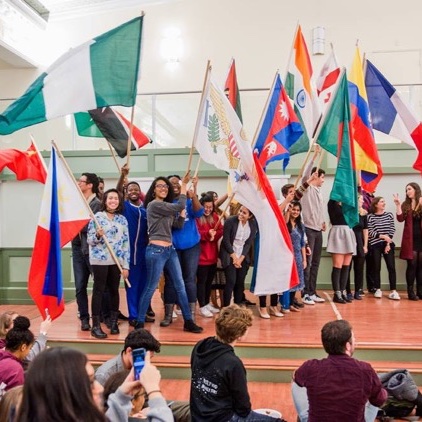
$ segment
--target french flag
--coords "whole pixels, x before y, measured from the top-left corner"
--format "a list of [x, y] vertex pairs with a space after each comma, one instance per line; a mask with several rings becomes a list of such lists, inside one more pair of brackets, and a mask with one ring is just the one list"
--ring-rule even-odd
[[286, 167], [290, 156], [289, 150], [294, 143], [301, 137], [304, 132], [301, 124], [292, 106], [281, 81], [280, 75], [277, 73], [272, 87], [262, 123], [257, 138], [254, 149], [258, 156], [259, 161], [264, 169], [271, 161], [285, 159], [284, 168]]
[[404, 102], [394, 87], [369, 60], [366, 60], [366, 67], [365, 82], [372, 121], [373, 128], [379, 131], [392, 136], [410, 145], [418, 151], [418, 156], [412, 167], [422, 173], [422, 124], [415, 114]]
[[53, 145], [47, 178], [44, 191], [29, 273], [28, 291], [45, 320], [48, 312], [52, 319], [58, 318], [64, 310], [63, 280], [60, 249], [75, 237], [78, 233], [90, 220], [89, 209], [73, 177], [67, 170], [62, 158], [59, 158]]

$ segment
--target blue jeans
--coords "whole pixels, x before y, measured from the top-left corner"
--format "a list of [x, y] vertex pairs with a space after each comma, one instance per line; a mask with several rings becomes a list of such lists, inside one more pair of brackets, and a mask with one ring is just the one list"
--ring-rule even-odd
[[81, 247], [72, 245], [72, 258], [74, 277], [76, 295], [76, 299], [78, 307], [79, 315], [80, 319], [89, 319], [88, 299], [87, 290], [88, 283], [89, 277], [92, 271], [91, 266], [89, 262], [89, 255], [86, 255], [82, 252]]
[[[308, 422], [309, 405], [306, 387], [301, 387], [293, 381], [292, 383], [292, 395], [294, 403], [300, 422]], [[365, 408], [365, 422], [374, 422], [376, 417], [378, 413], [379, 408], [367, 402]]]
[[177, 301], [182, 311], [184, 320], [192, 320], [192, 316], [190, 310], [179, 261], [176, 251], [172, 245], [167, 247], [149, 244], [146, 249], [146, 253], [147, 283], [144, 292], [139, 301], [138, 314], [138, 322], [145, 322], [145, 316], [152, 297], [158, 285], [160, 276], [164, 269], [171, 275], [171, 283], [173, 283], [177, 297]]
[[[186, 291], [189, 303], [196, 303], [197, 299], [196, 273], [198, 267], [200, 252], [200, 243], [199, 243], [190, 248], [182, 250], [176, 249], [179, 260]], [[166, 271], [165, 272], [166, 283], [164, 290], [164, 299], [165, 303], [170, 304], [176, 303], [176, 292], [172, 283], [168, 283], [167, 279], [174, 277]]]
[[242, 417], [236, 414], [233, 415], [228, 422], [279, 422], [282, 420], [279, 418], [274, 418], [270, 416], [262, 414], [257, 413], [253, 411], [251, 411], [246, 417]]

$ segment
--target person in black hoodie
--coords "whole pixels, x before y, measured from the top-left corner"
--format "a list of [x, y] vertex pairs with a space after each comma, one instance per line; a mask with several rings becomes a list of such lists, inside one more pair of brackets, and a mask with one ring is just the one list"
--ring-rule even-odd
[[256, 413], [251, 410], [251, 404], [247, 386], [246, 370], [241, 360], [236, 356], [233, 347], [247, 332], [252, 325], [252, 311], [234, 304], [222, 309], [216, 320], [216, 336], [206, 338], [197, 343], [192, 352], [191, 359], [192, 376], [190, 397], [191, 417], [191, 422], [281, 422], [281, 419], [275, 419], [269, 416]]

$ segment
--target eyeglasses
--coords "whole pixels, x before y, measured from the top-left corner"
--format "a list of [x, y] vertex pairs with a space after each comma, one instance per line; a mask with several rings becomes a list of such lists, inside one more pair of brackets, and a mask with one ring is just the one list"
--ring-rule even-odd
[[170, 187], [166, 184], [156, 184], [155, 187], [161, 189], [167, 189]]

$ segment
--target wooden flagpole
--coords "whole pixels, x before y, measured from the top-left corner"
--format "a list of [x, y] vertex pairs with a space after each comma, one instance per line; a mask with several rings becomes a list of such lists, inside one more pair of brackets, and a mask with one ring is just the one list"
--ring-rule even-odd
[[[67, 163], [65, 159], [54, 140], [53, 139], [52, 144], [56, 151], [59, 157], [62, 161], [71, 179], [75, 185], [79, 193], [85, 204], [86, 208], [95, 224], [96, 227], [100, 227], [97, 221], [93, 212], [80, 189], [74, 177], [72, 172]], [[115, 262], [118, 267], [121, 274], [123, 273], [123, 269], [118, 259], [106, 237], [103, 235], [102, 237], [106, 246], [109, 251], [111, 256]], [[124, 280], [128, 287], [132, 287], [128, 279], [124, 279]]]
[[215, 229], [218, 227], [225, 215], [227, 210], [231, 203], [235, 195], [235, 192], [233, 192], [229, 197], [227, 203], [225, 207], [222, 211], [221, 215], [220, 215], [218, 220], [215, 225], [214, 228]]
[[107, 143], [113, 158], [116, 165], [119, 173], [120, 173], [121, 169], [118, 163], [116, 155], [114, 150], [110, 142], [108, 140]]
[[204, 93], [206, 85], [208, 81], [210, 72], [212, 67], [210, 63], [212, 63], [208, 60], [204, 79], [201, 97], [200, 102], [200, 106], [198, 112], [197, 120], [196, 122], [194, 134], [190, 151], [188, 162], [187, 171], [190, 171], [191, 166], [192, 162], [193, 154], [195, 146], [195, 143], [199, 129], [200, 121], [200, 117], [201, 117], [204, 105]]
[[136, 96], [135, 98], [135, 103], [132, 107], [131, 114], [130, 127], [128, 139], [127, 148], [127, 160], [126, 162], [128, 167], [129, 167], [130, 157], [132, 142], [132, 137], [134, 121], [135, 108], [136, 100]]

